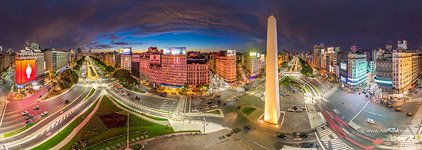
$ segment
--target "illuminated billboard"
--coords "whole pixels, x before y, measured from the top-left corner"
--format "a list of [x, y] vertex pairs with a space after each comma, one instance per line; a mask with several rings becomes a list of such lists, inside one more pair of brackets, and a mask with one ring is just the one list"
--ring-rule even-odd
[[227, 56], [236, 56], [236, 50], [227, 50]]
[[32, 81], [36, 79], [36, 61], [34, 60], [16, 60], [16, 68], [15, 70], [16, 84], [21, 84], [26, 83], [30, 81]]
[[158, 55], [150, 55], [150, 64], [161, 64], [161, 57], [158, 53]]
[[346, 72], [347, 68], [347, 63], [346, 62], [342, 62], [340, 65], [341, 70], [345, 70]]
[[186, 53], [186, 48], [184, 47], [170, 47], [168, 48], [164, 48], [163, 50], [163, 54], [170, 55], [168, 54], [173, 55], [185, 55]]
[[125, 55], [131, 55], [132, 53], [132, 48], [130, 47], [126, 47], [121, 49], [121, 53]]

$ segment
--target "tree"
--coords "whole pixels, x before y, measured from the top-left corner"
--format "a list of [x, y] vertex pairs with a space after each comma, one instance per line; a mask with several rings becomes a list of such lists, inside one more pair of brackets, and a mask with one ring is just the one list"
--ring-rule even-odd
[[59, 76], [61, 80], [60, 81], [59, 85], [62, 89], [69, 88], [73, 85], [77, 83], [79, 78], [78, 74], [73, 70], [69, 69], [67, 69], [63, 71]]
[[113, 75], [113, 77], [121, 82], [123, 82], [133, 85], [137, 85], [139, 84], [136, 79], [132, 77], [130, 71], [129, 71], [125, 69], [122, 69], [115, 71]]

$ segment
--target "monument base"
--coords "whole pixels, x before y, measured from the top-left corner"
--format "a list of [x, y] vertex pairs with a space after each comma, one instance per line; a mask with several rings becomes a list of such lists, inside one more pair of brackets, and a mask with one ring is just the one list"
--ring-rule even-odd
[[284, 119], [284, 113], [282, 112], [280, 112], [280, 118], [278, 119], [278, 123], [276, 124], [264, 121], [264, 114], [261, 115], [258, 119], [259, 122], [262, 123], [263, 123], [274, 126], [275, 127], [281, 127], [282, 123], [283, 125]]

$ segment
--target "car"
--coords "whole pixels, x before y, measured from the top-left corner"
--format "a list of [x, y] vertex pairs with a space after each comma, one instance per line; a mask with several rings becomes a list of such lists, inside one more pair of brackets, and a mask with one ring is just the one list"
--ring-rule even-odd
[[24, 116], [28, 115], [28, 111], [23, 111], [25, 112], [22, 112], [23, 117]]
[[392, 105], [390, 104], [387, 105], [388, 108], [392, 108]]
[[237, 106], [239, 107], [236, 107], [236, 111], [239, 111], [241, 108], [241, 106]]
[[395, 111], [399, 111], [403, 110], [399, 107], [395, 108]]
[[369, 118], [367, 120], [368, 123], [374, 124], [375, 122], [373, 119]]
[[26, 118], [25, 116], [25, 119], [28, 120], [34, 117], [33, 116], [32, 114], [28, 114]]
[[280, 133], [279, 132], [276, 136], [281, 139], [287, 139], [289, 137], [287, 135]]
[[300, 133], [299, 136], [301, 138], [309, 138], [310, 137], [309, 134], [304, 133]]
[[39, 108], [39, 106], [37, 105], [33, 107], [34, 110], [38, 110]]
[[39, 98], [42, 98], [43, 95], [39, 95], [38, 99]]
[[49, 114], [47, 113], [49, 112], [45, 111], [40, 114], [41, 116], [45, 116]]
[[317, 144], [312, 142], [307, 142], [309, 143], [303, 143], [302, 146], [304, 148], [316, 148], [317, 146]]
[[413, 113], [410, 112], [405, 115], [409, 116], [413, 116]]
[[70, 102], [69, 98], [68, 100], [67, 98], [65, 101], [65, 104], [69, 104]]
[[292, 108], [288, 108], [287, 112], [288, 111], [289, 112], [293, 112], [296, 111]]
[[251, 131], [252, 130], [251, 126], [247, 125], [245, 125], [244, 128], [246, 131]]
[[294, 105], [292, 108], [295, 110], [299, 109], [298, 108], [298, 107]]
[[297, 109], [296, 112], [303, 112], [305, 110], [301, 108], [299, 109]]
[[386, 130], [390, 133], [394, 133], [399, 132], [399, 129], [395, 128], [389, 128]]

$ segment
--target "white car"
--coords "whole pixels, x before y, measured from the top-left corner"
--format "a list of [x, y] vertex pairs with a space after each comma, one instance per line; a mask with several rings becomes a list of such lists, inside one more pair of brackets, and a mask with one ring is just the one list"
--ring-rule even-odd
[[28, 111], [25, 111], [23, 112], [22, 113], [23, 116], [28, 115]]
[[375, 122], [373, 119], [369, 118], [367, 120], [368, 123], [374, 124]]
[[44, 116], [45, 116], [49, 113], [46, 111], [43, 112], [39, 115]]
[[288, 112], [293, 112], [296, 111], [292, 108], [288, 108]]
[[399, 132], [399, 129], [395, 128], [388, 128], [387, 131], [391, 133], [394, 133]]

